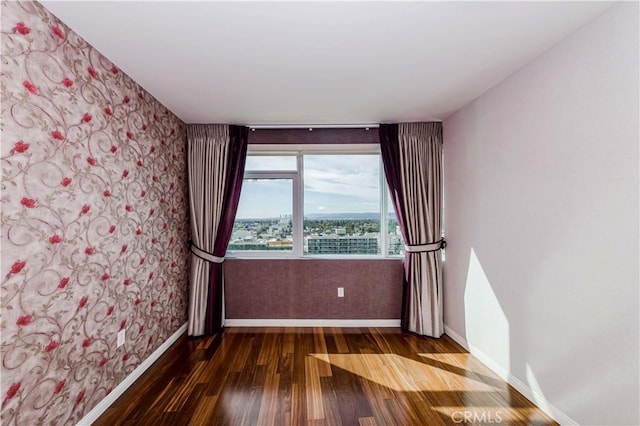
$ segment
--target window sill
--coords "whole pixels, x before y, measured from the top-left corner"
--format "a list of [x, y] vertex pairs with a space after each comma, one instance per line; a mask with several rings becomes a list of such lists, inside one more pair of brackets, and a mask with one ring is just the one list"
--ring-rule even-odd
[[296, 256], [292, 254], [288, 254], [284, 255], [280, 254], [276, 255], [262, 254], [255, 253], [257, 254], [227, 254], [224, 259], [235, 260], [401, 260], [404, 258], [402, 255], [398, 256], [359, 255], [312, 255]]

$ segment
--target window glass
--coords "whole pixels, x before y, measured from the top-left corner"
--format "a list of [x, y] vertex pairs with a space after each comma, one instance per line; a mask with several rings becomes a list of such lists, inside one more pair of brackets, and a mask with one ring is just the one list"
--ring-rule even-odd
[[303, 246], [305, 255], [381, 255], [380, 226], [380, 176], [379, 155], [305, 155], [303, 168], [304, 198]]
[[293, 188], [292, 179], [244, 179], [236, 218], [228, 250], [259, 251], [292, 251], [293, 247], [292, 225], [293, 211]]

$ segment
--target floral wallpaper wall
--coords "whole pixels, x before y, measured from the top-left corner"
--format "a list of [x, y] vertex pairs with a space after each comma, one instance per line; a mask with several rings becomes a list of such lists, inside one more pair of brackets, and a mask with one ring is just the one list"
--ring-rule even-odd
[[[75, 424], [186, 321], [188, 221], [186, 183], [186, 140], [184, 123], [37, 2], [10, 2], [2, 2], [1, 41], [1, 273], [1, 421], [2, 425]], [[117, 348], [117, 332], [126, 329], [126, 344]]]

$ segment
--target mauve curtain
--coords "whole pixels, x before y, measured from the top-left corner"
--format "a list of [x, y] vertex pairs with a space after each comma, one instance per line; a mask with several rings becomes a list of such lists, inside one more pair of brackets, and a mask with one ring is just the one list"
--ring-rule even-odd
[[402, 329], [426, 336], [439, 337], [444, 333], [442, 290], [442, 259], [440, 250], [443, 246], [441, 218], [442, 212], [442, 124], [438, 122], [420, 123], [383, 124], [379, 128], [381, 151], [385, 173], [397, 218], [405, 243], [403, 301], [401, 320]]
[[222, 329], [223, 271], [223, 261], [231, 235], [243, 179], [247, 148], [248, 128], [230, 125], [187, 125], [188, 151], [188, 167], [191, 225], [191, 258], [189, 298], [188, 333], [191, 337], [214, 333]]

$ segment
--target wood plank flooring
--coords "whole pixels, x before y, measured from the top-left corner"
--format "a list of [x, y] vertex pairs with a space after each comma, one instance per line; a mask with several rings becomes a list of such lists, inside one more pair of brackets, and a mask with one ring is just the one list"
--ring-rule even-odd
[[220, 336], [195, 339], [183, 336], [130, 388], [96, 421], [95, 425], [295, 425], [385, 426], [470, 424], [555, 425], [556, 423], [447, 336], [440, 339], [423, 338], [391, 328], [229, 328]]

